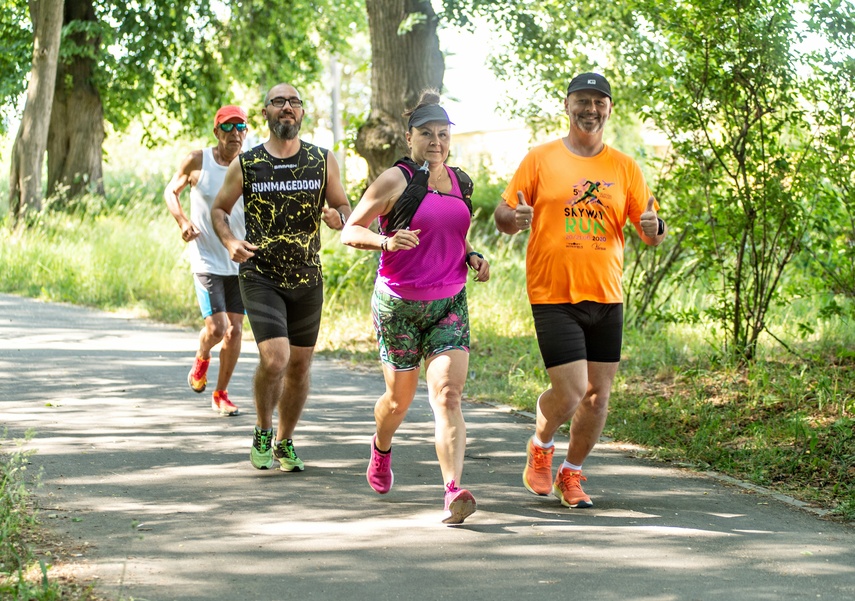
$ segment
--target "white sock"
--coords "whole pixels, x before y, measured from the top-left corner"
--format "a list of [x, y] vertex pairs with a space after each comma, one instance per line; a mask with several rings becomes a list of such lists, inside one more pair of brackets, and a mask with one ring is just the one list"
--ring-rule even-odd
[[534, 445], [544, 449], [548, 449], [554, 447], [554, 440], [547, 441], [549, 442], [544, 442], [539, 439], [536, 434], [532, 436], [532, 441]]
[[582, 470], [582, 466], [573, 464], [566, 460], [562, 463], [562, 465], [560, 469], [568, 469], [576, 471], [580, 471]]

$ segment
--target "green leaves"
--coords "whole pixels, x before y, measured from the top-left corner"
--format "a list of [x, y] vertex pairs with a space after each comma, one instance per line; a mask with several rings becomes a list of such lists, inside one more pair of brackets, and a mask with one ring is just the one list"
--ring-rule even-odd
[[[33, 48], [33, 34], [26, 0], [0, 0], [0, 104], [5, 106], [14, 105], [27, 88], [25, 80], [30, 70]], [[0, 134], [5, 133], [6, 129], [6, 119], [0, 119]]]

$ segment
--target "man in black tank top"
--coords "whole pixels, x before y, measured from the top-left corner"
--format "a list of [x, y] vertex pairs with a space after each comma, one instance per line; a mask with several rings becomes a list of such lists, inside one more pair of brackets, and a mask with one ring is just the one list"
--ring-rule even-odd
[[[270, 136], [266, 142], [238, 156], [229, 166], [224, 183], [212, 207], [213, 227], [232, 259], [240, 264], [240, 288], [247, 314], [259, 351], [259, 364], [253, 381], [257, 418], [250, 459], [256, 469], [271, 469], [278, 459], [282, 471], [302, 471], [305, 465], [295, 452], [292, 437], [308, 395], [310, 366], [319, 329], [323, 295], [323, 282], [319, 254], [321, 221], [333, 229], [341, 229], [351, 210], [340, 177], [339, 165], [331, 151], [300, 140], [298, 136], [304, 114], [304, 104], [294, 86], [283, 83], [275, 86], [267, 93], [262, 114], [268, 121]], [[236, 238], [229, 227], [229, 214], [242, 194], [244, 199], [246, 231], [245, 241]], [[278, 426], [274, 437], [273, 414], [278, 408]]]

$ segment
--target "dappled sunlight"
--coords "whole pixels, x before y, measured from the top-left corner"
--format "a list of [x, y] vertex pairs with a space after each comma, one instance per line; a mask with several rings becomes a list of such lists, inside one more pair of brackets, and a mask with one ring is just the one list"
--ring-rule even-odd
[[[376, 495], [364, 478], [374, 426], [373, 407], [384, 386], [380, 374], [346, 370], [338, 362], [315, 360], [309, 400], [293, 438], [306, 467], [303, 473], [253, 469], [248, 461], [255, 416], [251, 390], [257, 355], [245, 352], [238, 364], [229, 392], [243, 414], [226, 419], [210, 410], [210, 391], [197, 396], [185, 383], [197, 332], [102, 318], [100, 313], [71, 307], [72, 318], [56, 312], [63, 328], [0, 326], [0, 364], [5, 370], [3, 418], [13, 438], [34, 427], [32, 473], [42, 470], [38, 501], [49, 527], [82, 546], [80, 570], [100, 577], [101, 587], [140, 599], [180, 598], [184, 599], [239, 598], [369, 598], [384, 590], [430, 591], [413, 599], [450, 598], [476, 585], [481, 597], [504, 598], [515, 582], [528, 582], [532, 596], [558, 599], [571, 587], [602, 591], [605, 581], [636, 592], [632, 600], [733, 599], [757, 601], [794, 597], [805, 577], [826, 579], [827, 599], [855, 597], [855, 557], [851, 537], [779, 503], [758, 506], [757, 495], [682, 469], [642, 459], [623, 445], [600, 443], [584, 466], [593, 509], [567, 510], [553, 496], [532, 496], [520, 483], [526, 440], [534, 430], [530, 418], [485, 404], [464, 404], [468, 442], [462, 484], [474, 493], [479, 510], [461, 526], [442, 525], [443, 483], [435, 452], [433, 417], [423, 384], [393, 442], [395, 483], [388, 495]], [[735, 583], [746, 572], [758, 580], [748, 589]], [[568, 439], [561, 433], [555, 441], [563, 453]], [[785, 529], [777, 516], [787, 511]]]

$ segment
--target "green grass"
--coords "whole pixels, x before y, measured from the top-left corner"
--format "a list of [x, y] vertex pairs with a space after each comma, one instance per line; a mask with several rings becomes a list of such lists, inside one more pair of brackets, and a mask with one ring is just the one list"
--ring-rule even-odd
[[97, 601], [91, 586], [70, 581], [52, 574], [49, 556], [37, 555], [33, 550], [33, 544], [41, 538], [37, 511], [32, 507], [31, 490], [39, 484], [37, 478], [28, 478], [29, 458], [33, 452], [20, 450], [19, 442], [7, 441], [5, 433], [0, 433], [0, 598], [25, 601]]

